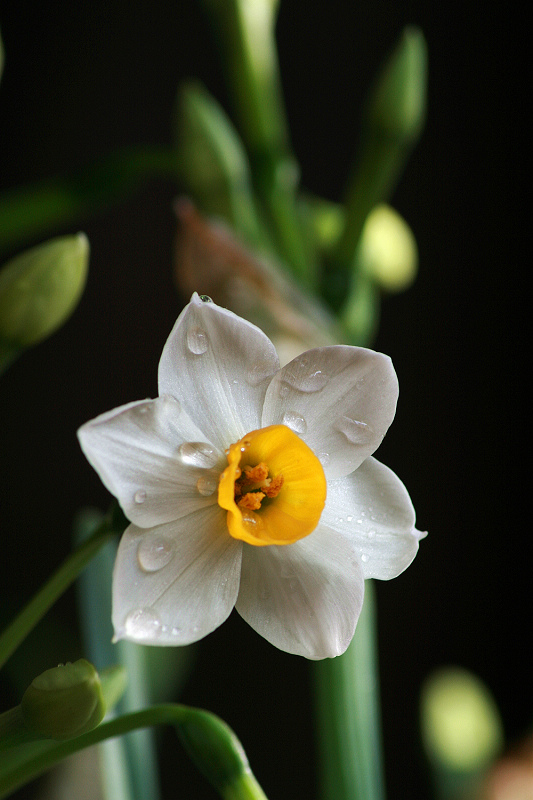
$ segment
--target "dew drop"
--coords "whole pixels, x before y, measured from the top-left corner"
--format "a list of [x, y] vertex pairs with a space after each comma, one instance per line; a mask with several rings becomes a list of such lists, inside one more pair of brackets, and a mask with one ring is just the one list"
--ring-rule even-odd
[[275, 370], [274, 365], [267, 362], [259, 362], [252, 367], [246, 374], [246, 382], [253, 387], [257, 386], [268, 378], [270, 378]]
[[375, 531], [373, 530], [369, 530], [367, 534], [367, 538], [372, 539], [375, 537]]
[[129, 613], [125, 621], [125, 628], [126, 636], [138, 640], [151, 640], [157, 637], [161, 634], [161, 621], [156, 611], [151, 608], [140, 608]]
[[209, 443], [203, 442], [185, 442], [180, 446], [179, 451], [180, 457], [184, 464], [194, 467], [207, 468], [214, 466], [217, 460], [217, 452]]
[[198, 633], [200, 629], [199, 626], [195, 625], [192, 629], [192, 633], [196, 634], [197, 633]]
[[196, 487], [199, 494], [205, 497], [211, 496], [215, 491], [218, 485], [217, 477], [210, 475], [208, 476], [203, 476], [199, 478], [196, 484]]
[[295, 432], [299, 434], [304, 434], [307, 430], [307, 424], [304, 418], [295, 412], [290, 411], [283, 414], [282, 422], [288, 427]]
[[140, 567], [147, 572], [154, 572], [160, 570], [168, 564], [174, 555], [174, 545], [172, 541], [163, 535], [152, 535], [146, 534], [140, 543], [137, 552], [137, 557]]
[[188, 347], [191, 352], [196, 355], [202, 355], [207, 351], [209, 344], [207, 334], [200, 328], [196, 327], [188, 330], [186, 337]]
[[290, 388], [287, 384], [282, 384], [279, 390], [279, 394], [280, 398], [285, 398], [289, 394]]
[[371, 441], [373, 434], [372, 428], [366, 423], [343, 416], [337, 425], [337, 429], [342, 432], [351, 444], [367, 444]]
[[319, 391], [328, 383], [329, 377], [324, 371], [319, 369], [308, 371], [306, 362], [301, 360], [297, 360], [290, 365], [283, 373], [283, 380], [293, 388], [305, 393], [311, 393]]
[[369, 561], [370, 557], [368, 554], [364, 553], [361, 556], [361, 558], [362, 562], [366, 563]]
[[171, 631], [172, 635], [176, 636], [180, 634], [181, 632], [181, 628], [177, 627], [173, 627]]
[[146, 491], [142, 489], [140, 489], [135, 492], [134, 497], [134, 502], [137, 504], [143, 504], [146, 498]]
[[348, 515], [346, 519], [347, 519], [347, 522], [352, 522], [353, 518], [353, 516], [352, 515]]
[[321, 452], [323, 453], [319, 453], [317, 457], [323, 466], [327, 466], [329, 464], [330, 460], [330, 454], [326, 452]]
[[199, 295], [200, 300], [204, 303], [213, 303], [212, 299], [207, 295]]

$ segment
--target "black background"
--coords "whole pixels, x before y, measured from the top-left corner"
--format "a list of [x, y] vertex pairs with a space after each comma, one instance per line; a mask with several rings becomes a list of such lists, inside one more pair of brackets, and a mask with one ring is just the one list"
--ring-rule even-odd
[[[378, 454], [407, 484], [418, 514], [418, 527], [430, 533], [412, 567], [396, 581], [378, 584], [381, 683], [389, 797], [399, 799], [431, 796], [418, 736], [418, 694], [422, 680], [437, 666], [457, 663], [478, 673], [494, 691], [511, 742], [532, 723], [530, 525], [518, 505], [531, 484], [516, 463], [523, 455], [523, 421], [517, 408], [516, 301], [522, 291], [521, 217], [516, 203], [522, 176], [514, 169], [520, 114], [515, 111], [515, 42], [510, 30], [510, 14], [472, 3], [437, 4], [378, 0], [371, 5], [340, 0], [314, 4], [285, 1], [279, 14], [278, 39], [286, 104], [304, 187], [339, 200], [356, 139], [358, 112], [371, 78], [407, 22], [421, 25], [428, 41], [430, 64], [428, 126], [395, 193], [394, 203], [415, 230], [420, 250], [420, 273], [413, 289], [384, 301], [376, 348], [392, 356], [401, 384], [397, 416]], [[130, 200], [68, 229], [86, 231], [92, 247], [88, 287], [77, 312], [61, 331], [17, 361], [3, 377], [0, 394], [1, 448], [1, 596], [6, 615], [30, 596], [69, 550], [72, 516], [81, 505], [107, 507], [109, 498], [78, 449], [74, 430], [87, 419], [124, 402], [154, 395], [160, 350], [185, 299], [177, 297], [171, 278], [174, 185], [161, 181], [152, 183]], [[200, 78], [224, 105], [228, 105], [211, 31], [196, 2], [138, 2], [38, 3], [23, 0], [0, 11], [6, 61], [0, 92], [0, 180], [4, 188], [70, 171], [127, 144], [170, 143], [172, 110], [178, 83], [186, 77]], [[314, 754], [309, 666], [304, 660], [275, 651], [235, 615], [205, 641], [183, 699], [221, 714], [238, 732], [269, 798], [313, 798]], [[163, 780], [167, 797], [202, 798], [215, 796], [188, 764], [170, 732], [164, 736]], [[47, 628], [56, 663], [81, 656], [71, 594], [59, 602]], [[29, 678], [52, 664], [34, 648]], [[10, 681], [3, 680], [7, 704], [19, 700]]]

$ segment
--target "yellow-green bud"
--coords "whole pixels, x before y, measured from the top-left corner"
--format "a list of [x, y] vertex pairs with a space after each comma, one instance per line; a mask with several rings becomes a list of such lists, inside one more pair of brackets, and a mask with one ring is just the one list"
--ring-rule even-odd
[[440, 671], [430, 677], [423, 688], [421, 700], [421, 721], [423, 741], [429, 758], [437, 766], [448, 771], [458, 773], [476, 773], [488, 765], [499, 752], [503, 744], [503, 728], [497, 707], [487, 687], [473, 674], [458, 668], [448, 668]]
[[35, 678], [24, 694], [21, 703], [22, 718], [26, 729], [30, 732], [45, 738], [58, 739], [66, 739], [78, 736], [91, 730], [99, 724], [105, 715], [105, 706], [98, 674], [94, 666], [83, 658], [74, 663], [70, 663], [50, 669]]
[[88, 266], [89, 244], [85, 235], [80, 233], [73, 236], [59, 237], [31, 249], [10, 260], [0, 272], [0, 343], [18, 350], [37, 343], [49, 335], [66, 321], [78, 302], [85, 284]]
[[413, 281], [416, 275], [418, 264], [418, 251], [414, 234], [403, 218], [392, 208], [385, 204], [380, 204], [371, 211], [365, 222], [358, 250], [357, 259], [362, 270], [376, 283], [386, 291], [397, 292], [407, 288]]
[[374, 130], [379, 129], [399, 141], [409, 142], [417, 139], [424, 123], [426, 107], [427, 63], [427, 50], [425, 40], [421, 30], [413, 26], [408, 26], [404, 30], [399, 43], [391, 54], [378, 78], [366, 109], [365, 122]]

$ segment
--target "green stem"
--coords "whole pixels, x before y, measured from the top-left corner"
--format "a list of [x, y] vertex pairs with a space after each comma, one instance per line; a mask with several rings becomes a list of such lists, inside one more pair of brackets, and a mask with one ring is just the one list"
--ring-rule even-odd
[[43, 181], [29, 186], [19, 187], [5, 192], [0, 198], [0, 253], [14, 248], [32, 239], [56, 229], [70, 225], [86, 215], [91, 214], [134, 193], [147, 180], [154, 177], [164, 177], [176, 180], [179, 175], [179, 164], [174, 151], [163, 147], [145, 146], [125, 149], [109, 156], [99, 163], [93, 164], [70, 176]]
[[382, 762], [377, 652], [376, 618], [374, 589], [371, 580], [365, 583], [365, 600], [354, 638], [346, 652], [337, 658], [316, 662], [315, 667], [319, 743], [321, 756], [321, 800], [385, 800], [385, 791]]
[[111, 514], [97, 529], [93, 535], [66, 559], [63, 563], [12, 622], [0, 635], [0, 668], [5, 663], [25, 638], [55, 602], [73, 582], [103, 544], [120, 529]]
[[[18, 788], [52, 767], [69, 755], [108, 739], [142, 728], [159, 724], [173, 724], [190, 754], [195, 734], [199, 733], [197, 743], [204, 756], [209, 753], [212, 758], [205, 760], [206, 769], [196, 757], [197, 764], [225, 800], [266, 800], [264, 793], [252, 774], [242, 747], [231, 730], [214, 715], [177, 704], [166, 704], [153, 707], [114, 719], [77, 738], [64, 742], [42, 742], [40, 750], [34, 749], [25, 761], [18, 760], [14, 767], [8, 767], [0, 771], [0, 800]], [[215, 732], [216, 740], [210, 740], [207, 726]]]

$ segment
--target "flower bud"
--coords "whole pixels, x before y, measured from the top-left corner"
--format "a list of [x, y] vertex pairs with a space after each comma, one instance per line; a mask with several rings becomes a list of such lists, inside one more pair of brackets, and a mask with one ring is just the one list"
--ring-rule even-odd
[[93, 665], [83, 659], [47, 670], [35, 678], [24, 694], [21, 703], [22, 719], [27, 730], [44, 738], [59, 739], [66, 739], [78, 736], [91, 730], [99, 724], [105, 715], [105, 707], [99, 675]]
[[217, 790], [225, 797], [251, 797], [266, 800], [251, 771], [247, 757], [242, 745], [230, 727], [214, 714], [193, 708], [184, 708], [182, 718], [177, 727], [178, 734], [187, 752], [197, 767]]
[[400, 40], [388, 59], [379, 75], [366, 110], [365, 123], [374, 130], [385, 133], [399, 142], [411, 142], [417, 139], [424, 124], [426, 107], [427, 62], [427, 49], [423, 33], [416, 27], [408, 26], [404, 30]]
[[22, 253], [7, 263], [0, 273], [0, 344], [5, 349], [9, 346], [15, 351], [40, 342], [64, 323], [75, 307], [84, 288], [88, 266], [89, 244], [85, 235], [81, 233], [74, 236], [56, 238]]
[[385, 204], [380, 204], [371, 211], [365, 223], [358, 249], [357, 260], [360, 266], [369, 277], [383, 289], [392, 292], [400, 291], [408, 287], [414, 280], [418, 264], [418, 250], [414, 235], [404, 219], [392, 208]]
[[475, 774], [488, 765], [497, 754], [503, 743], [502, 725], [497, 707], [488, 689], [478, 678], [465, 670], [457, 668], [440, 670], [427, 681], [422, 691], [421, 708], [421, 719], [423, 740], [428, 757], [441, 770], [457, 773]]

